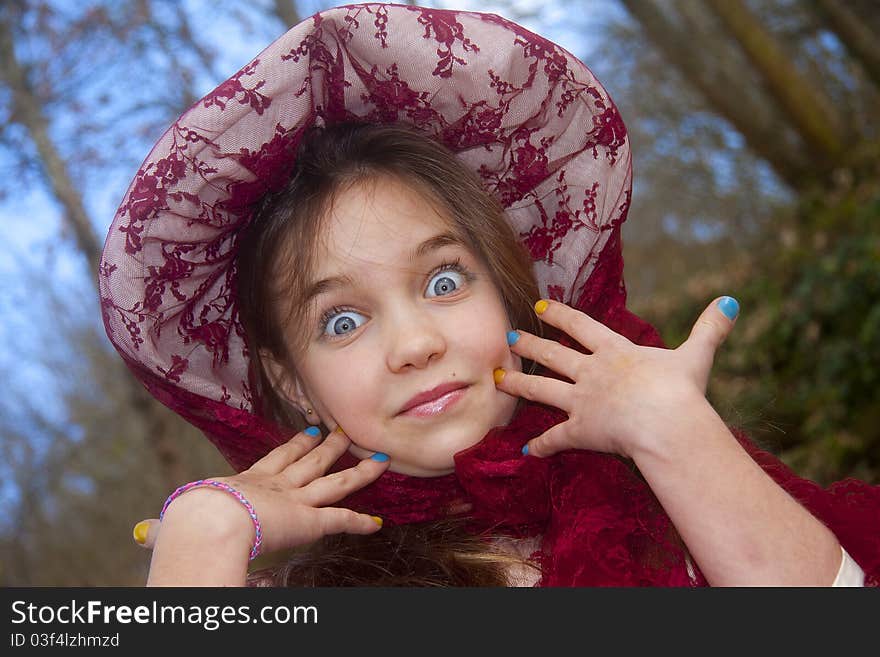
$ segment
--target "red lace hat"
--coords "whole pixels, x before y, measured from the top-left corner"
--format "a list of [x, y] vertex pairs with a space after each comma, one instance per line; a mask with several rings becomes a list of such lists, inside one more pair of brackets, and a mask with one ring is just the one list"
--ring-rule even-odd
[[[242, 470], [285, 439], [278, 428], [255, 415], [248, 354], [236, 312], [234, 259], [238, 233], [249, 223], [256, 201], [289, 178], [300, 136], [310, 126], [344, 121], [405, 122], [443, 143], [476, 171], [506, 207], [507, 217], [530, 252], [542, 295], [586, 310], [586, 301], [621, 296], [619, 226], [626, 216], [631, 191], [631, 155], [624, 125], [608, 94], [584, 64], [561, 47], [497, 15], [384, 4], [361, 4], [328, 9], [298, 24], [187, 111], [162, 136], [140, 168], [114, 218], [103, 250], [99, 278], [103, 318], [108, 337], [130, 368], [155, 397], [203, 430], [233, 466]], [[602, 280], [602, 289], [586, 289], [591, 275], [604, 260], [617, 273]]]
[[[631, 155], [624, 125], [605, 90], [581, 62], [553, 43], [495, 15], [384, 4], [362, 4], [329, 9], [299, 24], [181, 116], [159, 140], [132, 182], [110, 228], [98, 272], [103, 318], [108, 336], [133, 373], [157, 399], [203, 430], [234, 468], [243, 470], [287, 438], [290, 433], [255, 414], [248, 352], [236, 311], [234, 260], [237, 238], [263, 194], [278, 188], [290, 177], [300, 136], [312, 125], [347, 121], [406, 122], [446, 145], [476, 172], [506, 208], [506, 216], [532, 256], [540, 293], [587, 313], [636, 343], [664, 346], [654, 328], [625, 310], [620, 231], [631, 200]], [[648, 486], [621, 459], [585, 450], [565, 451], [547, 459], [521, 458], [520, 445], [565, 418], [562, 410], [526, 402], [507, 427], [495, 427], [479, 444], [456, 454], [456, 474], [426, 480], [389, 472], [345, 501], [399, 523], [441, 518], [461, 495], [473, 505], [473, 517], [521, 536], [542, 533], [542, 584], [554, 586], [706, 584], [698, 569], [693, 574], [668, 518]], [[798, 477], [769, 453], [756, 450], [741, 432], [735, 436], [771, 477], [831, 528], [874, 585], [880, 583], [880, 488], [849, 479], [826, 489]], [[584, 351], [562, 333], [559, 343]]]

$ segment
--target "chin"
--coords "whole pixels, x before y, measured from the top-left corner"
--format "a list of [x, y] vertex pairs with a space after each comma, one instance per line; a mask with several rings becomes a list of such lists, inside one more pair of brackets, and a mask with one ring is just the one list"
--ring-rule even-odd
[[451, 441], [441, 446], [435, 446], [436, 453], [421, 453], [420, 458], [407, 461], [395, 461], [392, 454], [392, 463], [389, 469], [398, 473], [421, 477], [433, 477], [442, 476], [453, 472], [455, 467], [454, 455], [479, 443], [488, 431], [487, 429], [471, 433], [469, 438], [460, 440]]
[[454, 472], [454, 463], [447, 468], [428, 468], [420, 465], [416, 465], [400, 463], [392, 463], [388, 470], [396, 473], [404, 475], [422, 478], [429, 478], [445, 476]]
[[[454, 472], [454, 461], [451, 455], [438, 456], [437, 458], [428, 458], [426, 454], [416, 461], [408, 460], [403, 460], [391, 450], [387, 450], [391, 461], [388, 470], [400, 474], [419, 477], [436, 477]], [[355, 457], [361, 459], [369, 458], [374, 452], [382, 450], [369, 450], [352, 444], [348, 451]]]
[[498, 397], [493, 399], [493, 413], [478, 419], [472, 418], [457, 426], [451, 424], [448, 429], [454, 434], [445, 436], [434, 434], [433, 438], [425, 438], [431, 441], [430, 448], [423, 447], [416, 453], [410, 453], [408, 458], [400, 453], [409, 449], [395, 450], [393, 445], [403, 446], [407, 442], [399, 438], [374, 450], [366, 449], [353, 445], [349, 448], [352, 454], [359, 458], [367, 458], [376, 451], [385, 451], [389, 454], [391, 462], [388, 470], [405, 475], [419, 477], [440, 477], [455, 471], [454, 455], [479, 443], [491, 429], [509, 422], [517, 405], [518, 400], [498, 391], [501, 403], [494, 405]]

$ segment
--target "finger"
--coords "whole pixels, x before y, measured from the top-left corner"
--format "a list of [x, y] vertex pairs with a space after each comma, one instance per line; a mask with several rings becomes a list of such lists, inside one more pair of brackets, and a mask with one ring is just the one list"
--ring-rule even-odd
[[303, 496], [303, 501], [311, 506], [326, 506], [337, 502], [353, 492], [365, 486], [378, 478], [390, 466], [390, 461], [378, 461], [371, 458], [365, 458], [358, 465], [316, 479], [301, 489]]
[[553, 340], [542, 338], [524, 331], [511, 331], [508, 335], [508, 343], [513, 335], [518, 337], [510, 346], [511, 351], [520, 356], [537, 362], [550, 370], [563, 375], [572, 381], [577, 381], [578, 373], [581, 369], [586, 356]]
[[334, 507], [316, 509], [323, 536], [324, 535], [343, 533], [356, 534], [370, 534], [379, 530], [382, 525], [382, 519], [377, 516], [359, 513], [349, 509]]
[[345, 452], [351, 444], [350, 440], [340, 429], [329, 433], [325, 440], [300, 459], [285, 467], [281, 472], [293, 485], [299, 487], [304, 486], [320, 476], [324, 475], [331, 465], [337, 461]]
[[253, 464], [249, 469], [252, 473], [263, 474], [277, 474], [290, 464], [297, 461], [321, 443], [322, 438], [319, 427], [313, 426], [303, 431], [298, 433], [285, 443], [272, 450], [265, 456]]
[[147, 549], [152, 549], [156, 541], [159, 532], [160, 522], [158, 519], [146, 519], [137, 523], [133, 529], [133, 538], [136, 544]]
[[498, 367], [493, 373], [496, 388], [515, 397], [522, 397], [528, 400], [543, 403], [570, 412], [568, 401], [571, 397], [574, 385], [554, 378], [526, 374], [515, 370], [508, 371]]
[[583, 312], [557, 301], [542, 299], [535, 304], [535, 311], [542, 320], [562, 330], [592, 352], [607, 348], [626, 340], [625, 338]]
[[699, 353], [704, 359], [708, 358], [710, 362], [714, 357], [715, 352], [731, 332], [739, 312], [739, 304], [733, 297], [725, 296], [713, 300], [703, 312], [692, 327], [689, 337], [681, 346], [684, 350]]
[[569, 429], [567, 422], [563, 422], [553, 426], [542, 434], [529, 441], [524, 445], [522, 450], [524, 455], [529, 455], [539, 457], [547, 457], [562, 451], [573, 448], [571, 441]]

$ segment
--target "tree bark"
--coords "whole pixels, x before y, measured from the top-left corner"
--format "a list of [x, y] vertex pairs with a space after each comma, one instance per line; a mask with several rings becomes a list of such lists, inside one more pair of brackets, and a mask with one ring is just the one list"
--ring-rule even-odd
[[97, 285], [98, 267], [101, 248], [79, 194], [70, 176], [63, 158], [56, 148], [49, 134], [49, 123], [43, 111], [43, 105], [29, 84], [24, 68], [19, 63], [15, 54], [12, 30], [5, 20], [0, 19], [0, 78], [8, 87], [12, 100], [12, 121], [24, 127], [37, 149], [47, 181], [55, 197], [63, 209], [67, 223], [72, 228], [78, 249], [87, 259], [94, 284]]
[[[92, 284], [97, 294], [98, 268], [102, 247], [65, 161], [53, 142], [49, 133], [49, 122], [44, 111], [44, 105], [29, 83], [26, 71], [15, 55], [13, 29], [5, 16], [0, 16], [0, 81], [4, 82], [12, 98], [12, 120], [24, 127], [36, 147], [47, 183], [55, 198], [62, 207], [65, 220], [73, 231], [77, 248], [88, 263]], [[158, 402], [152, 399], [140, 383], [126, 372], [120, 372], [120, 379], [130, 390], [131, 405], [145, 422], [152, 446], [161, 465], [163, 478], [171, 490], [186, 478], [179, 452], [170, 435], [170, 423], [163, 414]], [[125, 369], [120, 362], [120, 370]]]
[[[798, 188], [807, 181], [810, 163], [802, 149], [792, 143], [778, 127], [781, 118], [755, 95], [742, 95], [737, 79], [718, 79], [717, 71], [724, 68], [723, 54], [714, 58], [706, 54], [718, 50], [718, 46], [695, 31], [685, 32], [670, 21], [651, 0], [622, 0], [628, 11], [639, 23], [644, 32], [664, 56], [701, 95], [712, 110], [728, 121], [744, 138], [752, 151], [769, 163], [780, 178], [793, 188]], [[715, 73], [708, 67], [711, 62], [717, 64]], [[725, 78], [731, 78], [731, 74], [724, 72]]]
[[301, 22], [300, 15], [293, 0], [273, 0], [273, 11], [277, 18], [282, 21], [288, 29]]
[[848, 5], [838, 0], [815, 0], [814, 5], [818, 11], [826, 20], [828, 26], [833, 30], [852, 57], [858, 61], [864, 68], [869, 77], [876, 86], [880, 89], [880, 37], [872, 31]]
[[831, 102], [820, 89], [803, 78], [791, 63], [792, 59], [785, 51], [784, 47], [770, 34], [742, 0], [706, 0], [707, 4], [715, 13], [726, 28], [737, 40], [750, 61], [766, 83], [768, 91], [776, 100], [790, 122], [800, 134], [816, 159], [817, 167], [824, 169], [833, 167], [846, 146], [842, 138], [844, 122], [834, 110]]

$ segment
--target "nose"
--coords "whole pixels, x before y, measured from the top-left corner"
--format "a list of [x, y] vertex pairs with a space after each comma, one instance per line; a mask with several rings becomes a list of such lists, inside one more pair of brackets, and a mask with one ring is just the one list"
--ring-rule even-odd
[[423, 308], [421, 309], [409, 305], [391, 318], [387, 330], [387, 357], [389, 370], [396, 372], [410, 366], [420, 369], [426, 367], [432, 359], [440, 358], [446, 352], [447, 342], [442, 327], [440, 317]]

